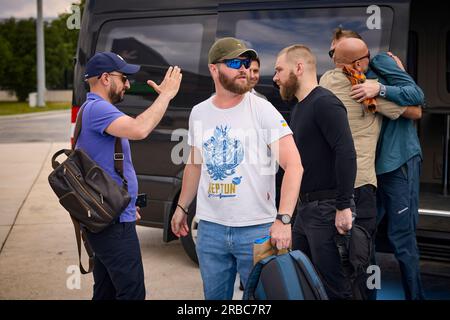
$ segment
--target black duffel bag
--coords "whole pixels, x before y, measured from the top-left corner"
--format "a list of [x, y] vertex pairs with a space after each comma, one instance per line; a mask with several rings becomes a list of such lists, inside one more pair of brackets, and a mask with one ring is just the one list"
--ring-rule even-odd
[[[123, 181], [123, 186], [119, 186], [119, 184], [81, 149], [63, 149], [56, 152], [52, 158], [52, 165], [53, 169], [48, 178], [50, 186], [58, 197], [60, 203], [69, 213], [73, 222], [77, 240], [80, 270], [83, 274], [91, 272], [93, 267], [93, 253], [85, 236], [83, 227], [87, 228], [90, 232], [97, 233], [101, 231], [118, 219], [129, 203], [131, 198], [127, 190], [127, 182], [123, 175], [123, 163], [124, 157], [120, 138], [116, 138], [115, 145], [114, 162], [115, 169]], [[82, 238], [89, 257], [89, 267], [86, 272], [81, 263], [81, 240]], [[83, 106], [80, 110], [75, 129], [74, 146], [75, 146], [81, 129]], [[67, 155], [67, 159], [61, 163], [57, 162], [56, 158], [63, 154]]]

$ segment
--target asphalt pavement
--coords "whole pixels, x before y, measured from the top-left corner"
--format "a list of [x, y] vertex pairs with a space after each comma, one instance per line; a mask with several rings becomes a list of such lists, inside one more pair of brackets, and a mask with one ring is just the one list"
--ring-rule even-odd
[[70, 132], [71, 110], [63, 110], [61, 111], [57, 111], [33, 113], [18, 115], [0, 116], [0, 143], [14, 143], [39, 142], [70, 141]]

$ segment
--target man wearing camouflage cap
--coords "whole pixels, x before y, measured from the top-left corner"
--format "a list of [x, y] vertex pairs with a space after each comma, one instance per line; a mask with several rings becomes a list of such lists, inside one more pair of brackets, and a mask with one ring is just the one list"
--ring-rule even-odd
[[[194, 107], [190, 115], [188, 143], [191, 147], [190, 156], [183, 175], [182, 189], [177, 207], [172, 220], [172, 231], [178, 236], [188, 235], [187, 214], [195, 214], [200, 221], [198, 226], [197, 251], [206, 299], [232, 299], [237, 271], [245, 286], [253, 264], [253, 244], [256, 239], [270, 235], [272, 244], [280, 249], [289, 247], [291, 242], [291, 228], [290, 219], [296, 205], [303, 171], [299, 154], [294, 142], [291, 131], [283, 117], [270, 102], [250, 93], [249, 70], [251, 59], [258, 58], [255, 50], [247, 48], [243, 41], [230, 37], [217, 40], [210, 49], [208, 59], [210, 72], [215, 85], [216, 94]], [[278, 213], [275, 204], [275, 170], [267, 167], [267, 163], [275, 163], [269, 160], [277, 161], [285, 171], [281, 191], [281, 199]], [[197, 194], [196, 213], [188, 213], [188, 208]]]

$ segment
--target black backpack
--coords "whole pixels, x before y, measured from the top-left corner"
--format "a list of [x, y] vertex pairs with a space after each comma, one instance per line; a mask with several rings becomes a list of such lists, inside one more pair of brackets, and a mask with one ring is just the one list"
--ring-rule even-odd
[[[119, 186], [113, 178], [107, 173], [81, 149], [63, 149], [56, 152], [52, 158], [52, 165], [53, 169], [48, 178], [49, 184], [59, 199], [60, 203], [69, 213], [74, 225], [78, 249], [80, 270], [83, 274], [91, 272], [93, 268], [93, 254], [86, 237], [83, 227], [94, 233], [100, 232], [116, 220], [129, 204], [131, 198], [127, 190], [127, 182], [123, 175], [123, 163], [124, 157], [120, 138], [115, 138], [115, 145], [114, 162], [115, 169], [123, 181], [123, 187]], [[82, 238], [89, 257], [89, 267], [87, 271], [83, 268], [81, 261], [81, 240]], [[84, 104], [78, 115], [75, 130], [74, 147], [81, 131], [82, 116]], [[67, 155], [67, 159], [61, 163], [57, 162], [56, 158], [63, 154]]]
[[371, 237], [367, 230], [360, 225], [354, 224], [350, 232], [346, 235], [336, 235], [335, 239], [338, 249], [343, 269], [351, 284], [353, 296], [353, 299], [358, 300], [367, 300], [369, 293], [366, 282], [368, 277], [367, 270], [371, 263], [371, 257], [373, 253], [373, 245]]
[[298, 249], [281, 255], [273, 255], [261, 260], [253, 267], [246, 286], [243, 297], [244, 300], [328, 300], [325, 289], [313, 265], [308, 257]]

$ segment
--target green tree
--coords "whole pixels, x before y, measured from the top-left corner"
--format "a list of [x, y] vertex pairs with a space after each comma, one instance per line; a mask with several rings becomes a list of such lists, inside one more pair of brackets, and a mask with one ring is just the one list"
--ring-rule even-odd
[[12, 62], [13, 56], [13, 54], [11, 46], [9, 42], [0, 34], [0, 61], [2, 61], [0, 64], [0, 81], [2, 81], [3, 77], [7, 75], [7, 71]]
[[9, 48], [9, 51], [12, 55], [8, 58], [8, 49], [0, 50], [0, 62], [4, 59], [8, 60], [8, 64], [4, 64], [4, 68], [0, 69], [4, 72], [0, 75], [0, 88], [11, 90], [15, 92], [20, 101], [24, 101], [28, 97], [28, 93], [36, 89], [36, 46], [35, 19], [19, 20], [12, 18], [2, 22], [0, 29], [0, 37], [4, 42], [4, 48]]
[[78, 30], [69, 30], [66, 25], [66, 20], [60, 17], [59, 19], [53, 21], [46, 27], [45, 34], [46, 41], [45, 45], [46, 67], [46, 80], [48, 89], [58, 89], [67, 88], [72, 79], [68, 79], [69, 75], [73, 75], [73, 59], [75, 55], [78, 36]]
[[[47, 89], [59, 89], [71, 87], [73, 79], [73, 63], [76, 52], [79, 30], [75, 29], [69, 29], [67, 26], [67, 21], [73, 13], [64, 13], [59, 15], [58, 19], [53, 20], [46, 28], [46, 45], [46, 62], [47, 84]], [[80, 14], [82, 14], [85, 2], [85, 0], [83, 0], [77, 4], [81, 9]]]
[[[14, 91], [20, 101], [25, 101], [29, 93], [36, 90], [36, 19], [18, 20], [11, 18], [0, 23], [0, 88], [3, 89]], [[50, 22], [44, 22], [45, 42], [46, 74], [46, 87], [49, 89], [64, 89], [70, 87], [73, 76], [73, 59], [75, 55], [79, 30], [75, 29], [71, 30], [67, 28], [66, 22], [71, 14], [61, 14], [58, 18]], [[85, 0], [82, 0], [78, 5], [83, 9]]]

